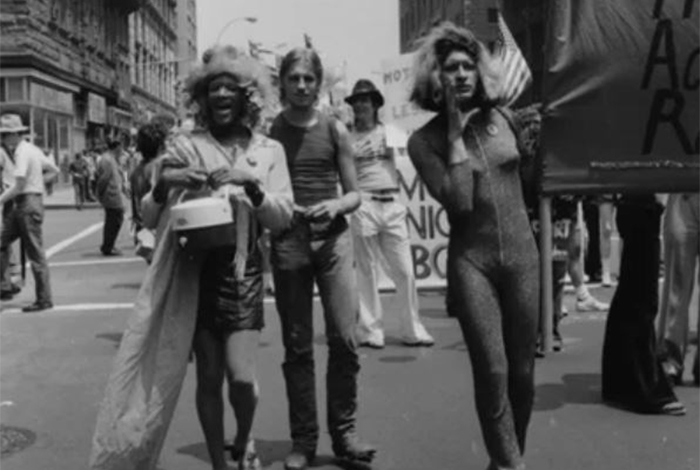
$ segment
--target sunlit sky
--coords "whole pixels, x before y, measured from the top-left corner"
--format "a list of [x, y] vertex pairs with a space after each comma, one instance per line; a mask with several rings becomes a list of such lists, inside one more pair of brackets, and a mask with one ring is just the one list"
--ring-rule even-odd
[[[294, 47], [304, 45], [303, 34], [307, 33], [312, 39], [314, 47], [321, 52], [325, 67], [341, 67], [346, 60], [349, 87], [358, 78], [371, 78], [378, 86], [381, 61], [399, 55], [399, 29], [398, 0], [197, 0], [199, 56], [208, 47], [216, 43], [220, 34], [220, 42], [247, 47], [248, 39], [263, 43], [263, 48], [277, 49], [283, 53]], [[227, 27], [227, 23], [239, 17], [256, 17], [258, 22], [252, 23], [236, 20]]]

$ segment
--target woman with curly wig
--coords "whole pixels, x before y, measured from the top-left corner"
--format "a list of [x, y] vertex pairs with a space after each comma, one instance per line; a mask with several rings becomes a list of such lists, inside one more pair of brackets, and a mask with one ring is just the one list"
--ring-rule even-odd
[[[154, 256], [137, 299], [135, 311], [124, 334], [98, 418], [91, 460], [91, 469], [155, 469], [186, 370], [190, 348], [194, 349], [197, 373], [196, 404], [213, 470], [225, 470], [223, 381], [227, 378], [229, 399], [238, 425], [232, 453], [239, 470], [257, 469], [261, 466], [250, 435], [258, 396], [254, 357], [263, 323], [262, 259], [257, 240], [264, 226], [274, 233], [284, 230], [291, 219], [293, 207], [291, 183], [282, 146], [258, 133], [256, 129], [262, 109], [272, 98], [272, 89], [265, 66], [231, 48], [217, 48], [205, 52], [203, 64], [192, 72], [186, 84], [190, 102], [196, 106], [199, 130], [173, 137], [164, 155], [155, 162], [153, 191], [143, 200], [161, 205], [157, 223], [157, 241]], [[171, 230], [170, 209], [186, 192], [189, 197], [208, 196], [224, 189], [232, 204], [236, 235], [230, 246], [198, 252], [186, 252], [179, 244], [177, 235]]]
[[515, 123], [509, 111], [497, 106], [500, 81], [498, 71], [488, 53], [469, 31], [448, 23], [437, 27], [428, 35], [417, 53], [412, 101], [423, 108], [439, 114], [411, 136], [407, 151], [430, 194], [446, 209], [451, 226], [448, 251], [448, 292], [447, 307], [451, 315], [458, 318], [472, 363], [476, 406], [483, 435], [490, 458], [489, 470], [523, 468], [522, 458], [534, 394], [534, 363], [539, 305], [538, 253], [527, 216], [519, 170], [521, 154]]

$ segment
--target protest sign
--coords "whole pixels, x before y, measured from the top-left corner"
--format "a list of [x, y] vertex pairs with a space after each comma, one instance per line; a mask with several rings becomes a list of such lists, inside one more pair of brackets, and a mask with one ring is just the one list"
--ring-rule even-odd
[[552, 2], [546, 51], [546, 68], [543, 86], [545, 111], [543, 119], [542, 144], [544, 162], [543, 188], [546, 193], [681, 192], [698, 190], [700, 179], [699, 58], [698, 24], [700, 7], [697, 0], [558, 0]]
[[[399, 173], [400, 196], [402, 203], [406, 205], [409, 231], [415, 276], [419, 288], [429, 288], [444, 287], [446, 283], [446, 253], [449, 230], [446, 214], [440, 205], [428, 193], [406, 153], [406, 146], [409, 135], [428, 121], [434, 114], [419, 109], [409, 102], [409, 93], [412, 83], [413, 54], [405, 54], [395, 58], [383, 61], [381, 86], [385, 102], [380, 118], [385, 124], [387, 132], [387, 146], [394, 152]], [[385, 287], [391, 285], [384, 274], [379, 286]]]

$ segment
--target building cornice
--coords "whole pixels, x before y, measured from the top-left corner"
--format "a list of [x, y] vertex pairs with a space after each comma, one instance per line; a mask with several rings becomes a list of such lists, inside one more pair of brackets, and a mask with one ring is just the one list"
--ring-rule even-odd
[[118, 10], [123, 12], [129, 14], [133, 13], [141, 8], [148, 0], [112, 0], [108, 2], [115, 6]]
[[33, 68], [6, 68], [3, 64], [3, 68], [0, 71], [0, 77], [6, 78], [21, 77], [31, 77], [37, 80], [67, 92], [76, 93], [80, 93], [80, 87], [74, 84], [58, 78]]
[[174, 105], [172, 105], [163, 100], [148, 92], [142, 88], [136, 85], [132, 85], [132, 94], [140, 96], [171, 111], [176, 112], [178, 108]]
[[54, 83], [63, 82], [63, 87], [72, 85], [103, 96], [112, 100], [116, 103], [125, 104], [119, 97], [118, 92], [110, 88], [92, 82], [58, 67], [51, 63], [33, 54], [19, 53], [3, 53], [0, 53], [0, 69], [2, 67], [3, 75], [9, 76], [14, 69], [35, 70], [35, 73], [43, 77], [49, 76], [54, 78]]

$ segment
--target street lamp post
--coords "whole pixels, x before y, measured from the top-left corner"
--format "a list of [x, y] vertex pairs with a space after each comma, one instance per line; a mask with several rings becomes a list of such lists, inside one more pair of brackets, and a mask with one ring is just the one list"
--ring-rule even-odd
[[217, 37], [216, 44], [219, 44], [222, 36], [228, 27], [234, 23], [241, 21], [243, 21], [253, 24], [251, 23], [256, 23], [258, 21], [256, 17], [236, 17], [231, 20], [223, 26]]

